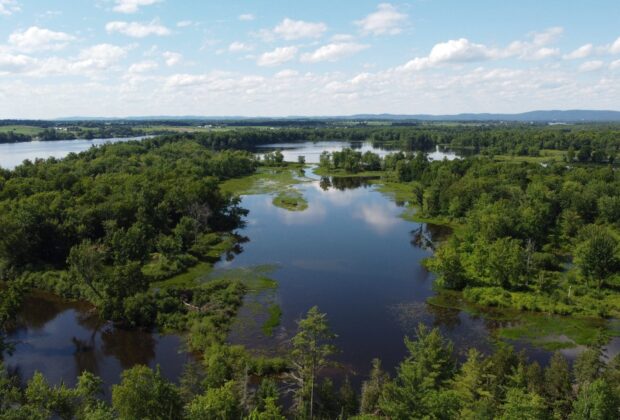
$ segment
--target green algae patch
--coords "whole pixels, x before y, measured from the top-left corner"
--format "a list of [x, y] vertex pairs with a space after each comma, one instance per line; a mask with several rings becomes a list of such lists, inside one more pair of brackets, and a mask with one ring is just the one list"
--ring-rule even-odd
[[299, 191], [292, 189], [282, 191], [275, 196], [272, 202], [275, 206], [291, 211], [302, 211], [308, 208], [308, 202]]
[[552, 351], [583, 346], [591, 346], [608, 342], [611, 338], [620, 336], [620, 321], [594, 317], [564, 316], [522, 311], [511, 308], [502, 308], [479, 305], [470, 302], [465, 299], [462, 292], [440, 290], [438, 294], [428, 299], [428, 303], [437, 307], [461, 310], [472, 316], [485, 318], [497, 338], [512, 341], [525, 341], [536, 347]]
[[273, 336], [273, 330], [280, 325], [282, 314], [282, 310], [279, 305], [273, 304], [267, 308], [268, 316], [267, 320], [263, 323], [262, 328], [263, 333], [267, 336]]
[[254, 174], [244, 177], [227, 180], [219, 185], [222, 191], [238, 195], [251, 195], [276, 193], [288, 189], [294, 185], [299, 183], [312, 181], [303, 176], [297, 164], [283, 167], [260, 167]]

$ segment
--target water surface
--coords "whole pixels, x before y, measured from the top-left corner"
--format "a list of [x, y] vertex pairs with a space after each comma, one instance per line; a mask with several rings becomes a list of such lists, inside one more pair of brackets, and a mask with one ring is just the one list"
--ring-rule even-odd
[[[319, 141], [317, 142], [283, 143], [265, 145], [257, 146], [256, 151], [261, 155], [266, 152], [280, 150], [284, 157], [284, 161], [296, 162], [299, 156], [304, 156], [306, 163], [318, 164], [319, 162], [321, 153], [340, 151], [345, 148], [351, 148], [363, 153], [370, 151], [382, 157], [398, 151], [391, 148], [386, 148], [379, 146], [375, 146], [370, 142], [355, 142], [333, 141]], [[434, 160], [439, 160], [444, 159], [453, 160], [459, 156], [453, 151], [441, 148], [438, 146], [433, 150], [428, 152], [429, 159]]]
[[0, 167], [7, 169], [13, 169], [27, 159], [33, 161], [36, 159], [46, 159], [52, 157], [60, 159], [65, 157], [71, 153], [78, 153], [87, 150], [91, 147], [108, 143], [112, 143], [143, 139], [149, 136], [141, 137], [113, 138], [88, 140], [82, 139], [50, 141], [38, 141], [0, 144]]
[[75, 385], [77, 376], [84, 371], [89, 371], [101, 377], [108, 392], [110, 385], [120, 382], [121, 371], [140, 363], [153, 367], [159, 365], [164, 376], [176, 381], [181, 373], [184, 365], [192, 357], [183, 351], [182, 337], [172, 335], [162, 335], [141, 331], [119, 329], [108, 323], [100, 321], [89, 304], [78, 302], [70, 302], [46, 293], [34, 293], [29, 295], [24, 303], [24, 309], [19, 315], [16, 326], [9, 334], [8, 338], [15, 347], [13, 354], [5, 356], [5, 364], [11, 370], [16, 372], [25, 380], [31, 378], [35, 371], [41, 371], [50, 383], [57, 384], [63, 382], [71, 387]]

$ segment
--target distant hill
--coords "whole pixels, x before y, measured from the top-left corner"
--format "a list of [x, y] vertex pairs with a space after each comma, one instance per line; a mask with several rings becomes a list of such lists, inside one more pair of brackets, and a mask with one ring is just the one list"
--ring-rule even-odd
[[229, 121], [233, 120], [242, 121], [260, 121], [307, 120], [392, 120], [401, 121], [405, 120], [412, 121], [456, 121], [469, 122], [474, 121], [539, 122], [554, 122], [563, 123], [586, 122], [620, 122], [620, 111], [602, 110], [540, 110], [521, 113], [511, 114], [476, 113], [466, 113], [450, 115], [411, 114], [359, 114], [347, 116], [303, 116], [269, 117], [219, 116], [141, 116], [121, 118], [91, 117], [71, 117], [55, 119], [58, 121], [183, 121], [195, 120], [204, 121]]
[[352, 116], [351, 118], [358, 119], [414, 120], [429, 121], [499, 121], [524, 122], [620, 122], [620, 111], [594, 110], [542, 110], [513, 114], [467, 113], [451, 115], [441, 115], [419, 114], [415, 115], [371, 114], [361, 114]]

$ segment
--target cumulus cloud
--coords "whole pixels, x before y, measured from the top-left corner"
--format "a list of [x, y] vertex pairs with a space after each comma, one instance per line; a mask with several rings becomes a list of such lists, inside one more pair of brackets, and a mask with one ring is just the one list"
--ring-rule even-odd
[[25, 71], [36, 63], [36, 60], [31, 57], [21, 54], [15, 54], [7, 52], [0, 51], [0, 74], [5, 73], [20, 73]]
[[398, 11], [398, 9], [389, 3], [381, 3], [378, 6], [376, 11], [370, 14], [363, 19], [356, 21], [355, 23], [364, 34], [381, 35], [394, 35], [401, 32], [403, 23], [407, 20], [407, 15]]
[[149, 23], [114, 21], [107, 23], [105, 28], [108, 33], [118, 32], [124, 35], [136, 38], [143, 38], [151, 35], [164, 36], [168, 35], [172, 32], [168, 28], [162, 25], [156, 20]]
[[9, 16], [21, 10], [16, 0], [0, 0], [0, 15]]
[[158, 64], [154, 61], [150, 60], [146, 61], [143, 61], [132, 64], [129, 68], [129, 73], [144, 73], [155, 69], [158, 68]]
[[547, 43], [554, 42], [564, 30], [558, 26], [541, 32], [530, 33], [530, 40], [524, 41], [514, 41], [504, 48], [491, 47], [486, 45], [472, 42], [465, 38], [438, 43], [432, 49], [428, 56], [414, 58], [401, 66], [397, 67], [397, 70], [412, 71], [418, 71], [448, 63], [462, 63], [502, 59], [515, 57], [526, 60], [541, 60], [561, 55], [559, 49], [548, 47]]
[[166, 78], [164, 84], [167, 90], [173, 90], [190, 87], [198, 90], [193, 90], [194, 93], [204, 90], [212, 94], [220, 93], [233, 94], [238, 94], [242, 92], [251, 92], [261, 86], [265, 80], [263, 77], [252, 75], [241, 76], [241, 75], [224, 72], [213, 72], [205, 74], [175, 74]]
[[613, 70], [620, 69], [620, 59], [618, 60], [614, 60], [616, 61], [611, 62], [609, 66], [610, 70]]
[[230, 44], [228, 48], [228, 51], [233, 53], [251, 51], [252, 47], [246, 44], [241, 42], [235, 41]]
[[588, 57], [593, 53], [594, 49], [593, 45], [589, 43], [588, 43], [574, 50], [570, 53], [563, 56], [564, 59], [571, 60], [576, 59], [580, 59]]
[[291, 69], [287, 69], [277, 72], [274, 76], [275, 78], [280, 79], [285, 79], [295, 77], [299, 75], [299, 72], [296, 71]]
[[609, 52], [613, 54], [617, 54], [620, 53], [620, 37], [618, 37], [609, 48]]
[[102, 43], [82, 50], [78, 56], [78, 60], [73, 63], [72, 67], [76, 69], [93, 70], [105, 70], [109, 68], [127, 55], [128, 48], [105, 43]]
[[603, 68], [604, 64], [604, 62], [599, 60], [591, 60], [593, 61], [588, 61], [584, 63], [579, 67], [579, 71], [584, 72], [590, 72], [599, 70]]
[[324, 61], [336, 61], [340, 59], [354, 54], [368, 48], [368, 45], [349, 42], [344, 42], [342, 43], [332, 43], [320, 47], [313, 52], [304, 54], [300, 57], [302, 62], [314, 63]]
[[432, 49], [429, 55], [425, 57], [416, 57], [397, 69], [399, 70], [414, 71], [424, 70], [424, 69], [446, 63], [459, 63], [479, 61], [485, 60], [497, 57], [501, 52], [481, 44], [473, 43], [464, 37], [457, 40], [451, 40], [436, 44]]
[[243, 21], [251, 21], [255, 20], [255, 16], [254, 15], [249, 13], [245, 13], [238, 16], [238, 20]]
[[9, 36], [8, 43], [17, 50], [24, 51], [51, 50], [58, 50], [63, 48], [71, 41], [75, 40], [75, 37], [63, 32], [58, 32], [35, 26], [33, 26], [23, 31], [18, 31], [14, 32]]
[[522, 59], [529, 60], [539, 60], [561, 55], [559, 49], [547, 47], [549, 46], [547, 45], [557, 41], [564, 31], [562, 27], [552, 27], [540, 32], [534, 32], [530, 34], [530, 40], [524, 41], [514, 41], [503, 52], [506, 57], [510, 57], [515, 56]]
[[264, 53], [258, 58], [257, 64], [260, 66], [275, 66], [291, 60], [295, 58], [298, 52], [298, 48], [293, 46], [287, 47], [279, 47], [272, 51]]
[[141, 6], [147, 6], [152, 5], [161, 1], [162, 0], [116, 0], [115, 2], [116, 4], [113, 9], [116, 12], [129, 14], [137, 12]]
[[34, 77], [61, 76], [73, 75], [91, 77], [98, 77], [116, 68], [119, 61], [125, 57], [131, 47], [124, 47], [103, 43], [82, 49], [77, 56], [66, 58], [57, 57], [41, 58], [32, 57], [21, 54], [13, 54], [0, 50], [0, 73], [21, 74]]
[[176, 65], [181, 62], [183, 56], [179, 53], [174, 52], [170, 51], [164, 51], [162, 55], [164, 59], [167, 66], [171, 67]]
[[264, 29], [259, 32], [259, 36], [266, 40], [283, 39], [288, 41], [309, 38], [318, 38], [322, 36], [327, 29], [327, 24], [320, 22], [310, 22], [299, 20], [294, 20], [289, 18], [285, 18], [277, 25], [272, 29]]

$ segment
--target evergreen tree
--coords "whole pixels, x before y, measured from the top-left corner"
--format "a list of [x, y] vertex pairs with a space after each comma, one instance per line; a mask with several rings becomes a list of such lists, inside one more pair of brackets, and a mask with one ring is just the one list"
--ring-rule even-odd
[[384, 395], [380, 403], [381, 411], [390, 418], [416, 418], [431, 417], [448, 418], [453, 417], [456, 413], [458, 401], [453, 391], [449, 391], [444, 388], [455, 372], [455, 363], [452, 343], [442, 337], [438, 329], [429, 330], [421, 323], [417, 329], [416, 340], [404, 339], [409, 354], [397, 369], [397, 374], [394, 380], [385, 386]]
[[369, 380], [364, 381], [362, 387], [360, 409], [361, 414], [378, 414], [379, 410], [379, 399], [383, 391], [385, 385], [389, 380], [389, 376], [386, 372], [382, 370], [380, 359], [373, 359]]
[[545, 386], [545, 394], [547, 399], [547, 403], [550, 407], [556, 418], [566, 418], [570, 411], [572, 402], [572, 386], [570, 377], [570, 373], [567, 360], [560, 352], [555, 352], [551, 358], [550, 362], [544, 372]]

